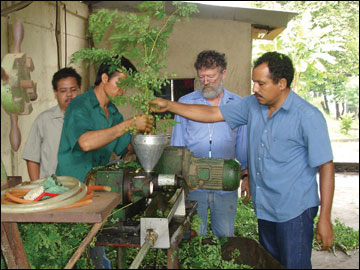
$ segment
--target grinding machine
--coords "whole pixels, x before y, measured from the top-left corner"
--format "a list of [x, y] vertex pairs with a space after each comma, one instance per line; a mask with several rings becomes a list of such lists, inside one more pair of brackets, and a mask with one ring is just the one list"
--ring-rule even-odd
[[85, 183], [89, 185], [104, 185], [111, 186], [113, 192], [121, 193], [121, 201], [118, 208], [122, 209], [117, 216], [118, 220], [115, 225], [110, 228], [104, 228], [97, 238], [97, 245], [124, 247], [142, 247], [130, 268], [137, 268], [148, 251], [151, 247], [155, 248], [168, 249], [168, 264], [169, 268], [177, 266], [177, 262], [169, 259], [170, 257], [176, 260], [175, 256], [169, 256], [172, 250], [177, 249], [178, 245], [190, 227], [191, 218], [195, 213], [197, 203], [193, 201], [185, 201], [186, 195], [195, 189], [224, 190], [230, 191], [238, 189], [240, 180], [241, 166], [237, 160], [231, 159], [219, 159], [197, 158], [185, 147], [166, 146], [168, 141], [168, 135], [134, 135], [132, 139], [132, 144], [142, 168], [120, 166], [120, 161], [115, 161], [105, 167], [94, 169], [87, 174]]

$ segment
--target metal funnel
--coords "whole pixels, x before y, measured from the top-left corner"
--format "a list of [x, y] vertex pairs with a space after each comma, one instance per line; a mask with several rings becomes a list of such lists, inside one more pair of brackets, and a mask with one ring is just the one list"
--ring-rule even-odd
[[156, 135], [146, 135], [138, 134], [136, 135], [132, 135], [131, 143], [134, 148], [136, 154], [145, 172], [151, 172], [157, 163], [163, 153], [164, 149], [168, 142], [168, 135], [164, 134]]

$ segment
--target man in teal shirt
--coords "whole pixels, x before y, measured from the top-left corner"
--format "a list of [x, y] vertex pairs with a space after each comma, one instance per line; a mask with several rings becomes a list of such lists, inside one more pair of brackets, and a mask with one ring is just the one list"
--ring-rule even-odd
[[[65, 116], [58, 154], [58, 163], [56, 175], [61, 176], [72, 176], [83, 182], [86, 175], [93, 167], [105, 165], [109, 162], [112, 152], [114, 152], [118, 155], [125, 153], [130, 142], [130, 136], [126, 128], [136, 125], [138, 131], [143, 132], [150, 132], [153, 120], [147, 115], [141, 115], [125, 120], [116, 107], [110, 100], [125, 93], [123, 89], [118, 86], [118, 82], [119, 78], [126, 79], [126, 74], [116, 71], [109, 73], [110, 66], [103, 64], [99, 68], [95, 83], [86, 93], [80, 95], [68, 106]], [[121, 64], [127, 71], [131, 70], [136, 71], [136, 68], [125, 58], [121, 58]]]
[[[136, 126], [137, 130], [141, 132], [150, 132], [152, 127], [153, 120], [147, 115], [141, 115], [125, 120], [116, 107], [110, 100], [125, 93], [123, 89], [118, 86], [119, 82], [119, 78], [126, 79], [126, 74], [115, 71], [110, 72], [110, 66], [103, 63], [100, 67], [98, 71], [95, 83], [86, 93], [80, 95], [72, 101], [66, 110], [58, 154], [58, 165], [56, 171], [56, 175], [61, 176], [71, 176], [76, 178], [83, 182], [86, 175], [93, 167], [105, 165], [109, 162], [112, 152], [114, 152], [118, 155], [125, 153], [130, 142], [130, 137], [127, 128]], [[90, 254], [96, 269], [111, 269], [110, 261], [105, 257], [105, 251], [103, 246], [96, 246], [90, 249]], [[136, 71], [136, 68], [132, 65], [130, 61], [122, 57], [121, 60], [121, 66], [127, 70]]]

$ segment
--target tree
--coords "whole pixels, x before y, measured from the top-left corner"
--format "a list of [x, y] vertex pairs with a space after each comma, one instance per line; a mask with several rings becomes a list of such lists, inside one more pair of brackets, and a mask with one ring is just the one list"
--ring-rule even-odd
[[[338, 119], [342, 117], [346, 111], [346, 103], [350, 102], [351, 95], [346, 94], [348, 90], [346, 86], [350, 79], [350, 77], [358, 75], [359, 69], [359, 52], [358, 48], [359, 44], [359, 19], [358, 15], [359, 9], [359, 3], [351, 1], [337, 2], [330, 1], [332, 2], [325, 2], [317, 3], [312, 13], [315, 19], [313, 23], [318, 27], [326, 27], [329, 25], [333, 25], [333, 31], [327, 36], [330, 38], [340, 37], [344, 40], [343, 50], [334, 50], [329, 53], [336, 58], [338, 64], [332, 65], [325, 62], [325, 65], [329, 74], [327, 82], [329, 91], [332, 93], [335, 104], [336, 112], [336, 118]], [[343, 107], [340, 109], [340, 104]], [[321, 15], [326, 14], [327, 16]]]
[[[348, 99], [354, 96], [346, 93], [350, 90], [345, 86], [351, 77], [358, 76], [359, 72], [359, 1], [272, 1], [270, 2], [256, 2], [257, 7], [267, 7], [277, 5], [283, 9], [299, 11], [299, 15], [289, 22], [288, 26], [274, 41], [265, 43], [264, 41], [254, 42], [254, 56], [257, 57], [265, 51], [276, 50], [284, 53], [288, 55], [292, 58], [296, 71], [292, 89], [297, 92], [302, 96], [307, 99], [320, 94], [324, 97], [323, 108], [325, 112], [329, 112], [328, 100], [333, 100], [338, 108], [337, 113], [338, 117], [345, 112], [346, 103], [353, 102]], [[343, 109], [340, 113], [340, 104], [343, 104]]]
[[347, 92], [346, 90], [345, 95], [345, 100], [347, 100], [347, 107], [345, 112], [353, 115], [359, 117], [359, 76], [355, 76], [350, 78], [346, 85]]
[[[166, 11], [166, 2], [162, 1], [145, 1], [136, 6], [137, 13], [120, 13], [116, 10], [112, 12], [108, 10], [103, 9], [91, 15], [89, 19], [89, 33], [97, 46], [103, 40], [105, 36], [111, 41], [111, 48], [107, 49], [96, 48], [82, 49], [76, 52], [72, 55], [71, 62], [76, 62], [83, 60], [85, 64], [93, 63], [98, 64], [104, 62], [111, 66], [110, 72], [117, 70], [128, 75], [126, 79], [121, 79], [118, 83], [124, 89], [137, 88], [139, 92], [129, 97], [125, 96], [112, 100], [116, 105], [129, 103], [134, 107], [136, 113], [150, 114], [150, 108], [149, 101], [155, 98], [154, 91], [160, 92], [162, 87], [169, 82], [165, 64], [165, 54], [167, 50], [167, 41], [174, 26], [182, 18], [188, 18], [191, 13], [198, 12], [197, 6], [192, 3], [187, 3], [176, 1], [172, 2], [172, 10]], [[126, 69], [117, 69], [121, 60], [120, 56], [124, 56], [134, 63], [139, 72], [127, 72]], [[159, 131], [165, 131], [169, 122], [156, 125], [161, 119], [161, 116], [156, 115], [152, 133], [155, 134]], [[137, 132], [136, 127], [129, 129], [134, 135]], [[170, 114], [164, 118], [170, 118]], [[169, 124], [175, 124], [174, 120]]]

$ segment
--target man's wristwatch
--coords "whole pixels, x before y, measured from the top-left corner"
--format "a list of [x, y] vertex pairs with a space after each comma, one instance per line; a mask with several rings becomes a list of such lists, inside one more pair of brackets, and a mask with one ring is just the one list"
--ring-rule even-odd
[[248, 177], [248, 174], [243, 174], [241, 177], [242, 181], [245, 177]]

